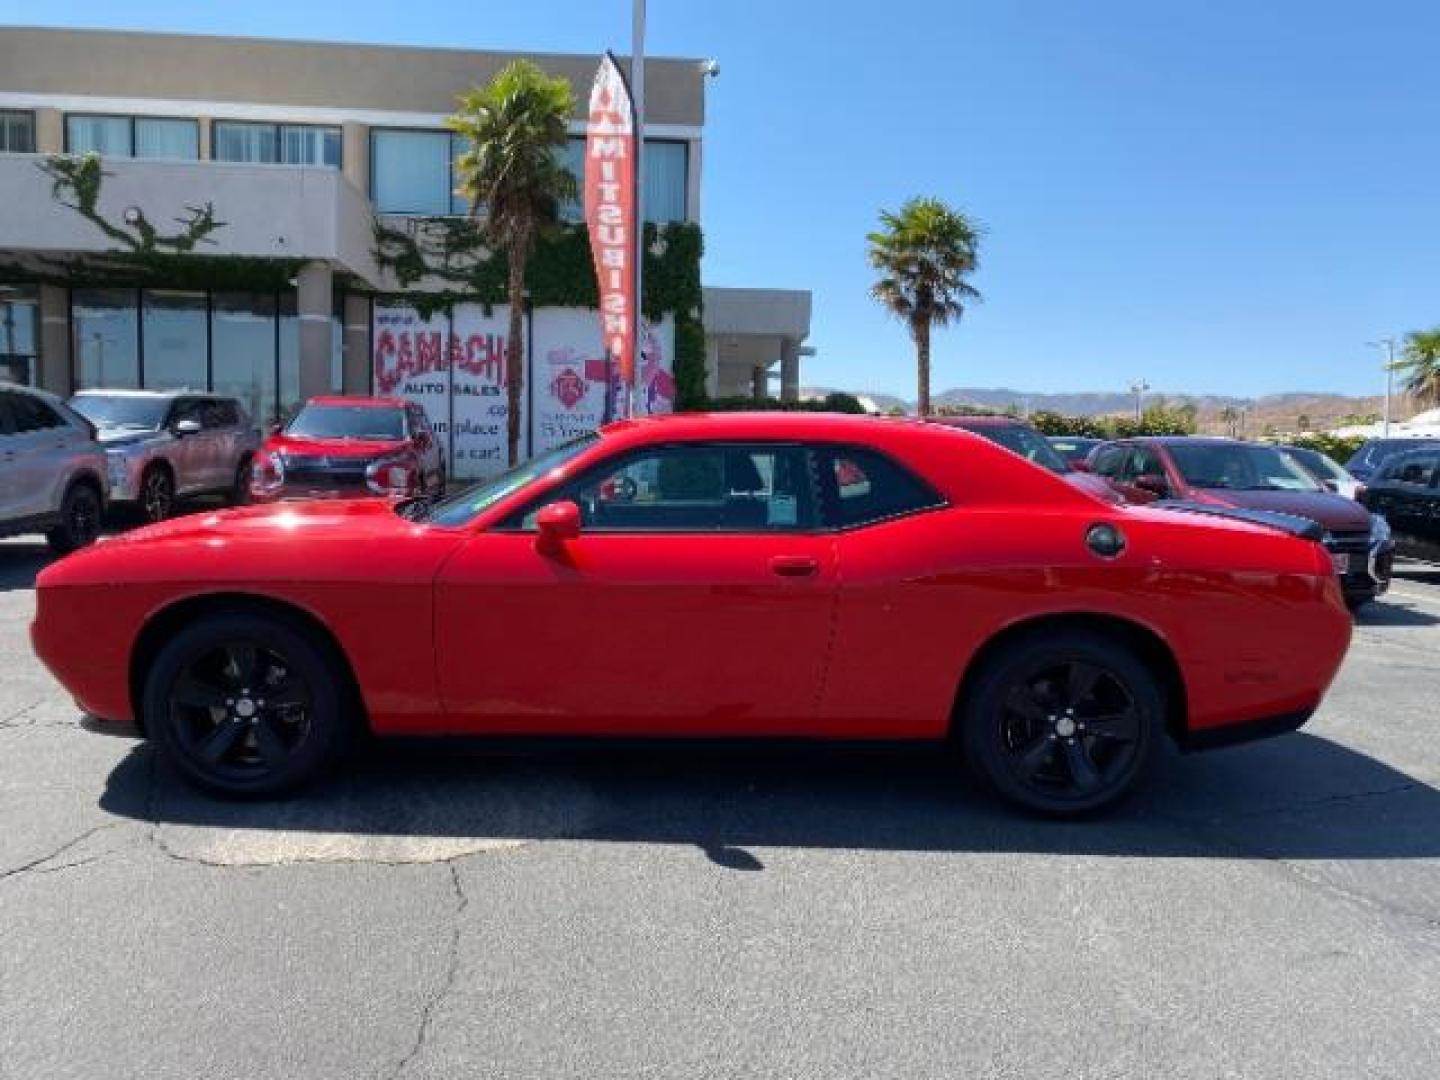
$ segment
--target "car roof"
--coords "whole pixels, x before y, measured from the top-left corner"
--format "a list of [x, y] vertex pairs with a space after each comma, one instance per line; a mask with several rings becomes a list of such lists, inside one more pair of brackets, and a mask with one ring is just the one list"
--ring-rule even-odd
[[390, 409], [405, 408], [409, 403], [404, 399], [396, 397], [372, 396], [318, 395], [310, 398], [306, 404], [368, 408], [386, 408]]
[[181, 388], [166, 389], [94, 388], [78, 390], [74, 396], [100, 396], [145, 398], [157, 400], [171, 399], [183, 396], [226, 397], [203, 389]]

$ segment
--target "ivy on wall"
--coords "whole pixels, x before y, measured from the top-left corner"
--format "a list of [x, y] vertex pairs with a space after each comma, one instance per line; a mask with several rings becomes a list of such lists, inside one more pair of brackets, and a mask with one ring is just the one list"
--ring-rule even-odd
[[51, 179], [53, 199], [88, 220], [117, 246], [104, 252], [65, 259], [37, 256], [23, 263], [0, 264], [0, 276], [71, 287], [163, 287], [177, 289], [270, 292], [287, 290], [305, 260], [297, 259], [208, 255], [196, 252], [202, 245], [215, 243], [211, 235], [227, 224], [217, 219], [212, 204], [186, 207], [186, 216], [176, 219], [176, 230], [162, 233], [138, 207], [132, 208], [122, 222], [111, 221], [98, 210], [105, 176], [99, 157], [93, 153], [81, 156], [51, 155], [36, 164]]
[[[504, 304], [508, 259], [503, 251], [490, 249], [480, 223], [470, 218], [408, 218], [401, 226], [375, 221], [375, 260], [406, 290], [421, 286], [424, 291], [383, 294], [377, 298], [410, 305], [426, 316], [451, 309], [458, 303]], [[705, 403], [705, 352], [700, 274], [703, 239], [699, 226], [690, 223], [648, 224], [644, 232], [643, 312], [648, 320], [657, 321], [669, 312], [675, 318], [675, 375], [678, 409], [697, 409]], [[527, 291], [533, 306], [598, 308], [598, 295], [587, 231], [583, 223], [560, 227], [540, 239], [527, 264]]]

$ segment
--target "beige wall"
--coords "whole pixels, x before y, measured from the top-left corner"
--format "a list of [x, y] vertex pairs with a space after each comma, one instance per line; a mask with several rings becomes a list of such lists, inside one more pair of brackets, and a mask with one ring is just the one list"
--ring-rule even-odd
[[[474, 51], [124, 32], [12, 28], [0, 30], [0, 91], [176, 100], [191, 100], [449, 114], [460, 91], [487, 81], [518, 54]], [[697, 61], [655, 58], [646, 64], [647, 123], [700, 126], [704, 118], [703, 79]], [[526, 54], [550, 73], [566, 77], [576, 89], [578, 116], [584, 108], [598, 60], [594, 55]]]

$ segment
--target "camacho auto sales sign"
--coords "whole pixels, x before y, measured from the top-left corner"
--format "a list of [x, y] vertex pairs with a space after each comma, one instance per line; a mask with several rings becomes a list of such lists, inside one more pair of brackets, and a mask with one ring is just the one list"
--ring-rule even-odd
[[584, 192], [585, 213], [597, 278], [602, 339], [606, 354], [617, 367], [622, 387], [633, 386], [636, 347], [635, 200], [636, 173], [633, 105], [627, 83], [612, 54], [604, 54], [593, 85], [589, 105]]

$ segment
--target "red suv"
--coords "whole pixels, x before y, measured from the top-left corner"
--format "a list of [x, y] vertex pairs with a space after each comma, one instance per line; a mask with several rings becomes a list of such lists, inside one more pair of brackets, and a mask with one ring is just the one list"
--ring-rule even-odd
[[1177, 436], [1127, 439], [1096, 446], [1088, 458], [1088, 469], [1109, 482], [1128, 501], [1141, 504], [1166, 500], [1193, 505], [1269, 512], [1310, 519], [1324, 528], [1324, 544], [1330, 552], [1348, 602], [1354, 607], [1386, 591], [1390, 583], [1393, 543], [1387, 523], [1356, 502], [1329, 491], [1289, 455], [1272, 446], [1223, 438]]
[[251, 489], [255, 499], [437, 496], [444, 490], [445, 468], [438, 440], [421, 406], [399, 398], [313, 397], [287, 425], [268, 439], [255, 459]]

